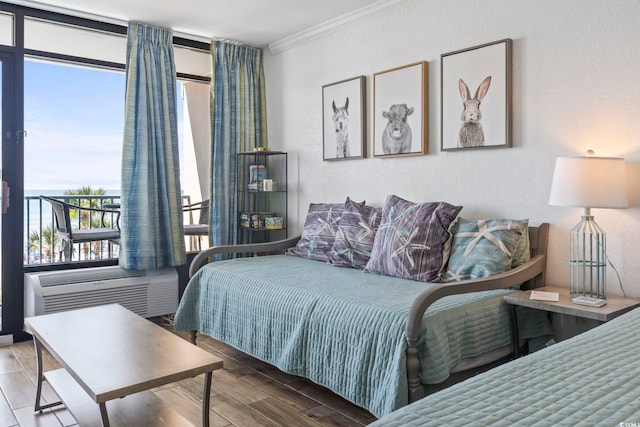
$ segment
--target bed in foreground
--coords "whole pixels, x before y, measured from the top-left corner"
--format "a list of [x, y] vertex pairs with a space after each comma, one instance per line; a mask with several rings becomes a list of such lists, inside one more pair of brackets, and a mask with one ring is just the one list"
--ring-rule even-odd
[[504, 426], [522, 425], [531, 426], [621, 426], [640, 425], [640, 340], [637, 335], [640, 328], [640, 309], [636, 309], [603, 325], [577, 336], [469, 379], [398, 410], [373, 423], [370, 427], [393, 426], [438, 426], [449, 425]]

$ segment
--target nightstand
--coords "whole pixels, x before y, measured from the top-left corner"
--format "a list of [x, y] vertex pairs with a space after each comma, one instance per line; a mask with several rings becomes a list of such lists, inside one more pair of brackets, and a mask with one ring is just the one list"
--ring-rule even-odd
[[[536, 291], [555, 292], [559, 293], [559, 302], [533, 300], [529, 299], [531, 291], [521, 291], [504, 296], [504, 300], [511, 305], [513, 318], [515, 323], [515, 306], [521, 306], [548, 312], [551, 318], [554, 340], [559, 341], [566, 339], [597, 326], [640, 306], [640, 299], [626, 298], [615, 296], [607, 297], [607, 304], [601, 307], [593, 307], [575, 304], [571, 301], [568, 288], [553, 286], [547, 286], [535, 289]], [[514, 333], [517, 340], [517, 326]]]

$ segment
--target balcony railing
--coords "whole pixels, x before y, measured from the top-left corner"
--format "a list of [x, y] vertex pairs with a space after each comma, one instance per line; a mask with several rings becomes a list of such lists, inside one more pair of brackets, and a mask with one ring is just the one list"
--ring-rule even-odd
[[[65, 262], [84, 262], [109, 259], [117, 259], [119, 255], [119, 245], [106, 240], [93, 242], [75, 243], [71, 251], [71, 258], [67, 259], [63, 253], [62, 241], [57, 236], [54, 214], [51, 205], [37, 196], [25, 196], [25, 238], [23, 256], [25, 265], [46, 264]], [[79, 206], [113, 210], [108, 205], [120, 204], [120, 195], [48, 195], [46, 196]], [[87, 218], [72, 212], [72, 229], [84, 229], [100, 227], [96, 218]], [[187, 250], [198, 250], [200, 242], [189, 237], [186, 241]], [[117, 214], [108, 214], [104, 219], [106, 224], [115, 225]], [[193, 215], [190, 211], [184, 218], [185, 223], [193, 222]], [[183, 204], [190, 204], [190, 196], [182, 196]]]

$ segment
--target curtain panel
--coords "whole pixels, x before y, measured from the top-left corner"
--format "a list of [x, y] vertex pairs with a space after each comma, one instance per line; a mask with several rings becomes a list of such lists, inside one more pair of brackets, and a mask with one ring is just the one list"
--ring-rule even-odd
[[176, 76], [171, 31], [138, 23], [130, 23], [128, 31], [126, 69], [125, 122], [123, 143], [121, 205], [121, 243], [119, 264], [124, 268], [139, 270], [181, 265], [186, 263], [180, 184], [177, 123]]
[[238, 195], [236, 179], [237, 169], [237, 153], [251, 150], [257, 147], [267, 147], [267, 125], [264, 75], [261, 49], [220, 41], [212, 41], [211, 48], [213, 76], [211, 80], [211, 116], [212, 136], [211, 181], [210, 240], [214, 246], [237, 243]]

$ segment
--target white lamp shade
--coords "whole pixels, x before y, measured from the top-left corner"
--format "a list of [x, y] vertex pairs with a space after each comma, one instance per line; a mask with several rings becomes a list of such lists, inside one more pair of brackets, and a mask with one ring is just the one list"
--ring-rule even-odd
[[591, 208], [624, 208], [628, 207], [626, 178], [625, 161], [621, 158], [587, 157], [560, 157], [556, 160], [549, 201], [549, 205]]

